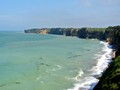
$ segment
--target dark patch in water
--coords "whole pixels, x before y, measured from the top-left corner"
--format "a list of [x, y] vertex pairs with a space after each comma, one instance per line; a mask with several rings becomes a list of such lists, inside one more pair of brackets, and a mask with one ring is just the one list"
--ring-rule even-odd
[[46, 66], [51, 66], [47, 64], [46, 64]]
[[68, 57], [70, 60], [70, 58], [74, 58], [82, 56], [83, 55], [76, 55], [74, 56]]
[[42, 63], [38, 62], [36, 64], [37, 70], [40, 70], [40, 66], [45, 66], [49, 67], [51, 65], [46, 64], [41, 62]]
[[46, 65], [44, 63], [40, 63], [40, 65]]
[[39, 59], [43, 59], [41, 56]]
[[89, 49], [86, 51], [91, 51]]
[[19, 82], [15, 82], [15, 84], [22, 84]]
[[1, 84], [0, 87], [2, 87], [7, 86], [5, 84]]
[[21, 84], [21, 82], [12, 82], [14, 83], [5, 84], [1, 84], [0, 87], [3, 87], [14, 84]]
[[47, 66], [51, 66], [49, 65], [44, 63], [40, 63], [40, 65]]

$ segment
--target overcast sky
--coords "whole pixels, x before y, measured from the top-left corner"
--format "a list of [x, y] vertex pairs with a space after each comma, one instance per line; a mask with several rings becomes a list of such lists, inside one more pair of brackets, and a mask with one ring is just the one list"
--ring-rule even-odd
[[0, 0], [0, 30], [22, 30], [30, 28], [34, 28], [55, 27], [104, 27], [116, 25], [120, 25], [120, 0]]

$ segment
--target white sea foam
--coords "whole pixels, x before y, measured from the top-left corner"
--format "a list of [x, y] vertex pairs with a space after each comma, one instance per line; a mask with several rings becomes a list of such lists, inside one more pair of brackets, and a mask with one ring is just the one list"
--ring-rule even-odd
[[106, 69], [109, 63], [110, 61], [111, 63], [111, 58], [112, 58], [110, 54], [111, 54], [112, 50], [113, 49], [109, 48], [109, 45], [107, 43], [103, 42], [100, 43], [103, 44], [104, 44], [103, 51], [102, 50], [103, 53], [99, 59], [97, 61], [96, 67], [95, 65], [91, 70], [92, 72], [93, 70], [92, 74], [99, 75]]
[[84, 73], [82, 69], [79, 70], [81, 71], [79, 71], [77, 76], [73, 78], [73, 79], [77, 81], [81, 79], [80, 78]]
[[61, 65], [57, 65], [55, 66], [59, 69], [62, 69], [62, 66]]
[[80, 78], [84, 73], [82, 69], [80, 69], [80, 70], [76, 76], [72, 78], [66, 77], [65, 78], [69, 80], [73, 80], [78, 81], [80, 80]]
[[40, 80], [41, 76], [40, 76], [36, 78], [36, 80]]
[[[112, 46], [110, 46], [106, 43], [101, 41], [101, 42], [99, 43], [104, 45], [102, 52], [102, 53], [101, 57], [100, 55], [96, 56], [100, 58], [97, 58], [97, 61], [96, 66], [92, 66], [94, 67], [90, 70], [91, 72], [91, 74], [86, 77], [83, 79], [82, 78], [83, 82], [81, 83], [74, 84], [74, 87], [70, 89], [67, 90], [92, 90], [97, 83], [98, 81], [99, 80], [94, 77], [96, 76], [100, 76], [104, 70], [108, 67], [108, 65], [111, 61], [111, 55], [112, 49], [110, 47]], [[78, 79], [77, 78], [79, 77], [76, 77], [77, 81]]]

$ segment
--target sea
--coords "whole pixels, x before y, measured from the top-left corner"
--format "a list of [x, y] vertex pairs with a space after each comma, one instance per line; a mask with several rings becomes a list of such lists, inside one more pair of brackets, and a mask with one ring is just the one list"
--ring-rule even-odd
[[99, 80], [95, 78], [101, 75], [111, 61], [111, 56], [110, 54], [112, 50], [109, 47], [107, 43], [100, 41], [96, 39], [80, 39], [80, 38], [61, 35], [52, 35], [48, 34], [44, 35], [38, 34], [28, 34], [23, 32], [13, 31], [15, 32], [5, 31], [0, 31], [0, 90], [92, 90]]

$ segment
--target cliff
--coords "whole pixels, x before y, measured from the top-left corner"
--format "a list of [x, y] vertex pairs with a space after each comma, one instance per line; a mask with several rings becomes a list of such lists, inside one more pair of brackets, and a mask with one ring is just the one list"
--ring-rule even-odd
[[42, 32], [46, 31], [45, 32], [45, 34], [52, 34], [61, 35], [72, 36], [76, 36], [80, 38], [91, 38], [89, 39], [93, 38], [100, 39], [100, 40], [104, 40], [105, 38], [105, 32], [106, 28], [44, 28], [40, 29], [32, 29], [24, 30], [25, 33], [37, 33], [44, 34]]
[[106, 28], [82, 28], [78, 31], [77, 36], [80, 38], [89, 38], [90, 39], [95, 38], [101, 40], [105, 40], [105, 32]]
[[116, 26], [112, 27], [108, 27], [107, 29], [107, 33], [109, 31], [107, 38], [109, 42], [109, 44], [113, 45], [113, 49], [116, 49], [115, 57], [109, 66], [104, 72], [100, 80], [96, 86], [95, 86], [93, 90], [120, 90], [120, 26]]

